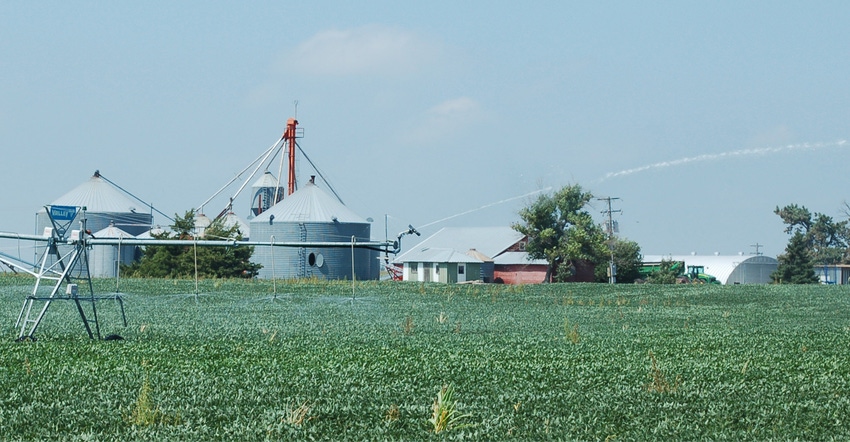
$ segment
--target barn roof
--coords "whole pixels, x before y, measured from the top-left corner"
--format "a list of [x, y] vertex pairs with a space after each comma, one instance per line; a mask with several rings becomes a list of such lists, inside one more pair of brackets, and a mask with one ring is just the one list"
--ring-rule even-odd
[[453, 249], [447, 248], [417, 247], [405, 254], [405, 259], [400, 262], [425, 262], [448, 263], [482, 263], [483, 261], [467, 254]]
[[473, 249], [489, 257], [496, 257], [524, 238], [524, 235], [507, 226], [499, 226], [495, 227], [450, 227], [444, 228], [422, 241], [409, 251], [399, 255], [397, 261], [407, 261], [407, 254], [422, 248], [445, 248], [457, 250], [468, 250]]
[[335, 198], [314, 184], [309, 182], [304, 186], [267, 210], [253, 218], [249, 223], [268, 223], [271, 216], [274, 216], [273, 222], [320, 222], [335, 223], [333, 222], [366, 224], [369, 222], [358, 215]]
[[505, 252], [494, 258], [494, 264], [499, 265], [548, 265], [547, 261], [543, 259], [530, 259], [528, 252]]

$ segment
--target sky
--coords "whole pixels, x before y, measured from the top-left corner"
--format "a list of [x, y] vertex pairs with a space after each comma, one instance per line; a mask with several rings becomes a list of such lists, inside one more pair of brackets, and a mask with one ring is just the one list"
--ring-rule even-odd
[[[0, 2], [0, 231], [33, 233], [35, 212], [90, 178], [95, 170], [167, 215], [183, 214], [213, 196], [281, 136], [288, 118], [296, 117], [305, 134], [298, 143], [350, 209], [373, 220], [372, 235], [379, 240], [415, 225], [425, 237], [444, 227], [498, 226], [520, 221], [517, 212], [539, 194], [577, 183], [598, 198], [611, 197], [620, 237], [638, 242], [644, 254], [782, 254], [789, 238], [773, 209], [794, 203], [843, 220], [850, 135], [850, 1], [661, 1], [649, 2], [502, 1], [436, 2], [366, 1], [158, 1]], [[242, 177], [203, 207], [207, 214], [219, 213], [246, 179]], [[233, 202], [236, 213], [248, 218], [251, 197], [244, 191]], [[595, 198], [587, 209], [602, 223], [606, 204]], [[299, 157], [299, 184], [317, 172]], [[170, 222], [155, 212], [157, 225]], [[417, 238], [406, 237], [403, 246], [412, 246]]]

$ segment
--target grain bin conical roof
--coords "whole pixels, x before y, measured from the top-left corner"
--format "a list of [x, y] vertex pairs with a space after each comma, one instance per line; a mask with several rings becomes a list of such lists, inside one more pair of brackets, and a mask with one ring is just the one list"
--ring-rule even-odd
[[53, 201], [50, 205], [67, 206], [75, 206], [86, 207], [88, 212], [107, 213], [124, 213], [135, 212], [137, 204], [131, 199], [112, 185], [106, 181], [96, 172], [90, 179]]
[[287, 222], [303, 222], [354, 223], [368, 224], [367, 220], [359, 216], [336, 199], [314, 184], [308, 182], [306, 185], [269, 209], [252, 219], [251, 223], [268, 222], [272, 215], [274, 223]]

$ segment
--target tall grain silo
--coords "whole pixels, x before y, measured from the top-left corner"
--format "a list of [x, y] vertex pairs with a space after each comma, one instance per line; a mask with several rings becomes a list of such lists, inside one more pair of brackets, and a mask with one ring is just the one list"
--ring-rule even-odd
[[251, 217], [254, 217], [264, 212], [283, 199], [285, 190], [271, 172], [267, 171], [252, 185], [253, 194], [251, 206]]
[[251, 241], [274, 242], [340, 242], [342, 247], [277, 247], [259, 246], [254, 248], [253, 261], [263, 266], [257, 277], [268, 279], [315, 278], [330, 280], [351, 279], [353, 275], [359, 280], [378, 279], [379, 271], [378, 252], [373, 250], [347, 247], [354, 237], [355, 241], [364, 242], [371, 240], [371, 224], [314, 184], [312, 179], [307, 185], [296, 191], [277, 204], [253, 218], [250, 223]]

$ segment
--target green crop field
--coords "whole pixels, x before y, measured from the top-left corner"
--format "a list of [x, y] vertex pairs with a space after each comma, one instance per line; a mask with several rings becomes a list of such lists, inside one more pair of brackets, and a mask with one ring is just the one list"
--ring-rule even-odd
[[[364, 282], [201, 281], [196, 291], [194, 281], [122, 280], [120, 285], [129, 325], [123, 328], [114, 300], [98, 303], [103, 334], [118, 333], [124, 340], [89, 341], [72, 302], [55, 302], [32, 342], [15, 342], [14, 322], [33, 280], [0, 275], [0, 440], [755, 440], [850, 440], [850, 291], [836, 286], [680, 286], [565, 284], [529, 286], [437, 285], [412, 283]], [[95, 281], [98, 294], [115, 292], [115, 281]]]

